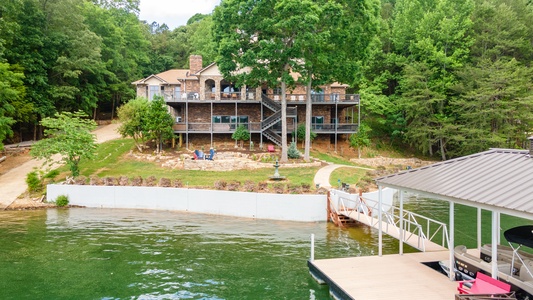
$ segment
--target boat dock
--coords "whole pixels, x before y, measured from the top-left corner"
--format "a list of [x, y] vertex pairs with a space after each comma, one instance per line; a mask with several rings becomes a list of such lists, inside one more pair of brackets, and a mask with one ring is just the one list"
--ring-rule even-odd
[[331, 295], [336, 299], [374, 300], [385, 299], [395, 299], [399, 300], [421, 299], [444, 300], [454, 299], [457, 289], [457, 282], [452, 281], [445, 275], [422, 263], [436, 262], [449, 259], [449, 251], [431, 252], [387, 255], [381, 256], [371, 256], [316, 260], [308, 262], [310, 272], [317, 280], [321, 280], [329, 285]]

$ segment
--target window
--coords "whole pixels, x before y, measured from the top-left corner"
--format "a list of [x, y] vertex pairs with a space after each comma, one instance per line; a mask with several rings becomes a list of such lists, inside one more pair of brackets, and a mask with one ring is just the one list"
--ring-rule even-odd
[[158, 86], [150, 85], [149, 88], [149, 93], [148, 97], [149, 100], [153, 100], [153, 97], [157, 95], [160, 95], [160, 87]]
[[322, 129], [323, 127], [324, 120], [324, 116], [313, 116], [311, 121], [312, 125], [311, 127], [314, 129]]
[[236, 124], [244, 124], [244, 125], [248, 124], [249, 117], [247, 116], [213, 116], [213, 123], [217, 123]]
[[175, 93], [175, 97], [176, 99], [180, 99], [182, 95], [181, 90], [181, 86], [175, 86], [174, 91]]

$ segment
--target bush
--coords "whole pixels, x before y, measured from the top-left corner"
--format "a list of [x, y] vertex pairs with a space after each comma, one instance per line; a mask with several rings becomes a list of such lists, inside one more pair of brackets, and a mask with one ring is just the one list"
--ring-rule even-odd
[[157, 180], [155, 177], [156, 176], [150, 176], [147, 178], [146, 179], [144, 183], [145, 186], [150, 187], [156, 186]]
[[240, 188], [241, 184], [241, 182], [237, 181], [232, 181], [227, 184], [227, 189], [230, 191], [236, 191]]
[[226, 181], [222, 180], [218, 180], [214, 182], [214, 185], [217, 190], [223, 190], [225, 189], [227, 184]]
[[159, 185], [161, 187], [170, 187], [171, 185], [171, 180], [167, 178], [160, 178]]
[[176, 179], [174, 182], [174, 187], [177, 188], [181, 188], [183, 187], [183, 183], [182, 183], [181, 179]]
[[26, 182], [28, 186], [28, 190], [31, 192], [37, 192], [41, 191], [43, 187], [42, 182], [36, 170], [31, 172], [29, 172], [26, 177]]
[[284, 193], [285, 188], [285, 184], [281, 183], [275, 183], [274, 185], [273, 183], [273, 188], [275, 192], [275, 193], [282, 194]]
[[301, 157], [301, 153], [298, 150], [295, 142], [291, 142], [291, 143], [287, 151], [287, 154], [289, 158], [293, 159], [297, 159]]
[[253, 181], [247, 180], [244, 184], [244, 189], [248, 192], [255, 192], [257, 190], [257, 186], [256, 185]]
[[57, 206], [62, 207], [67, 206], [69, 204], [69, 200], [68, 196], [64, 195], [60, 195], [56, 198], [55, 202]]

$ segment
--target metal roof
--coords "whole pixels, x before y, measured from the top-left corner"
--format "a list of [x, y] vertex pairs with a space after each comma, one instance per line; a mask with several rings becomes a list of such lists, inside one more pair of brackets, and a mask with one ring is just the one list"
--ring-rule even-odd
[[438, 163], [415, 169], [405, 171], [376, 179], [378, 185], [421, 194], [458, 203], [502, 212], [513, 215], [517, 215], [533, 220], [533, 158], [527, 150], [500, 149], [492, 149], [487, 151]]

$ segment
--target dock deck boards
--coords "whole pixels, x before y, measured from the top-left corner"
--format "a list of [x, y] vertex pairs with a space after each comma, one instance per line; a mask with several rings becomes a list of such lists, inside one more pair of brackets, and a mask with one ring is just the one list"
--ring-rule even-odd
[[[311, 263], [334, 284], [352, 298], [358, 300], [401, 299], [420, 299], [445, 300], [453, 299], [457, 291], [457, 282], [451, 281], [443, 274], [421, 263], [447, 260], [449, 256], [449, 251], [439, 251], [437, 252], [413, 253], [398, 255], [371, 256], [316, 260]], [[330, 290], [333, 288], [330, 283]]]

